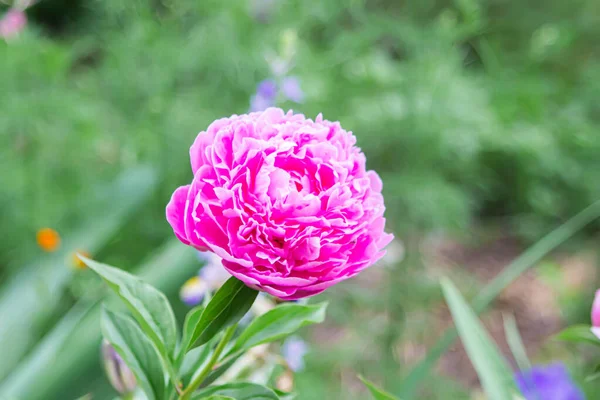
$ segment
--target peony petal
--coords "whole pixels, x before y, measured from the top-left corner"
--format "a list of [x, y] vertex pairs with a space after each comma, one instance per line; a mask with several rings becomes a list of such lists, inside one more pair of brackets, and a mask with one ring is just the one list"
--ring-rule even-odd
[[182, 186], [176, 189], [171, 198], [171, 199], [166, 208], [166, 217], [174, 232], [177, 238], [188, 246], [190, 243], [187, 239], [185, 231], [185, 223], [184, 225], [186, 202], [190, 185], [185, 186]]

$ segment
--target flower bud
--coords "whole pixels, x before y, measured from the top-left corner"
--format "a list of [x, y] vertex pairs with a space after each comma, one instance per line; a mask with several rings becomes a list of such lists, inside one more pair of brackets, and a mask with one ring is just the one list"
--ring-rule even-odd
[[596, 291], [595, 298], [593, 302], [591, 312], [592, 331], [600, 340], [600, 289]]
[[102, 354], [105, 371], [111, 384], [118, 393], [125, 394], [133, 392], [136, 387], [136, 379], [133, 373], [111, 345], [105, 340], [102, 341]]

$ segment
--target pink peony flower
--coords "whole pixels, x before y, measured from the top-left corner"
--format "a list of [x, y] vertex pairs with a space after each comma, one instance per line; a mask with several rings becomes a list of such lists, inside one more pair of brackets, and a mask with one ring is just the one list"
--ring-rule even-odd
[[335, 122], [325, 121], [320, 114], [314, 122], [300, 114], [286, 113], [275, 107], [264, 111], [219, 119], [198, 135], [190, 150], [191, 163], [194, 177], [190, 185], [179, 187], [174, 193], [166, 209], [167, 219], [179, 240], [202, 251], [210, 251], [218, 255], [227, 271], [253, 288], [264, 291], [284, 300], [292, 300], [315, 295], [338, 282], [353, 277], [385, 255], [383, 249], [394, 237], [385, 233], [384, 202], [381, 194], [382, 182], [376, 173], [365, 169], [366, 157], [356, 145], [356, 138]]
[[596, 292], [591, 311], [592, 331], [600, 340], [600, 289], [596, 291]]
[[27, 23], [27, 18], [25, 12], [15, 9], [11, 9], [5, 13], [5, 15], [0, 18], [0, 37], [8, 39], [18, 34], [23, 30]]

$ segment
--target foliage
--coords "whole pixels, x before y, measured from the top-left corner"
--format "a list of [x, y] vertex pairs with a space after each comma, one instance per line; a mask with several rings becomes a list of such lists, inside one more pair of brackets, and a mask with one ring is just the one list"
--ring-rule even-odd
[[[153, 272], [170, 265], [186, 270], [160, 278], [179, 322], [185, 310], [172, 300], [178, 286], [195, 269], [193, 255], [174, 252], [164, 217], [164, 206], [174, 187], [190, 180], [185, 154], [194, 136], [216, 118], [246, 111], [258, 82], [270, 76], [269, 55], [292, 51], [294, 64], [290, 73], [299, 78], [306, 96], [304, 104], [280, 102], [313, 117], [319, 112], [354, 131], [371, 167], [383, 176], [388, 221], [406, 240], [437, 229], [460, 233], [475, 224], [501, 221], [514, 234], [534, 240], [600, 198], [599, 136], [600, 56], [596, 48], [600, 27], [597, 4], [591, 0], [508, 2], [464, 0], [405, 1], [381, 0], [233, 0], [228, 2], [172, 0], [42, 0], [27, 10], [31, 22], [18, 38], [0, 42], [0, 216], [0, 314], [11, 323], [0, 323], [0, 395], [27, 389], [26, 398], [37, 398], [26, 383], [28, 370], [47, 398], [68, 398], [91, 391], [110, 396], [98, 369], [99, 308], [95, 305], [67, 339], [62, 336], [86, 301], [96, 301], [100, 290], [86, 272], [77, 275], [68, 269], [73, 251], [86, 250], [94, 258], [130, 268], [143, 264], [156, 248], [169, 250]], [[433, 322], [406, 320], [413, 312], [430, 311], [440, 296], [436, 283], [420, 271], [421, 263], [412, 259], [386, 273], [384, 290], [367, 290], [350, 282], [328, 295], [337, 298], [330, 312], [333, 325], [350, 326], [351, 345], [336, 343], [308, 360], [313, 369], [297, 376], [300, 398], [364, 398], [367, 394], [338, 383], [345, 370], [362, 373], [397, 393], [408, 370], [390, 351], [411, 326], [420, 325], [431, 331]], [[42, 227], [54, 227], [64, 238], [60, 253], [44, 254], [35, 246], [35, 232]], [[36, 364], [51, 348], [65, 342], [74, 349], [56, 364], [56, 375]], [[465, 396], [465, 389], [438, 375], [427, 389], [434, 399], [452, 389]], [[475, 309], [492, 301], [503, 281], [479, 295]], [[356, 316], [367, 310], [379, 325], [367, 326]], [[532, 264], [527, 262], [503, 277], [515, 278]]]
[[[213, 380], [226, 371], [224, 367], [232, 357], [238, 357], [253, 346], [282, 338], [294, 332], [290, 327], [298, 327], [323, 320], [325, 305], [317, 305], [312, 308], [322, 315], [318, 320], [310, 319], [311, 314], [303, 313], [306, 306], [292, 304], [281, 306], [266, 312], [241, 333], [229, 353], [223, 352], [235, 334], [237, 324], [250, 308], [258, 293], [233, 277], [220, 288], [199, 314], [197, 309], [189, 311], [183, 337], [178, 338], [176, 322], [171, 306], [161, 292], [127, 272], [82, 257], [83, 261], [106, 281], [110, 287], [130, 309], [134, 319], [122, 313], [117, 313], [104, 309], [102, 316], [102, 330], [104, 338], [110, 343], [137, 378], [138, 386], [149, 400], [171, 399], [176, 396], [179, 400], [196, 399], [206, 399], [217, 395], [239, 399], [279, 399], [278, 395], [270, 389], [253, 383], [241, 383], [229, 382], [223, 385], [209, 386], [197, 392], [209, 375], [213, 375]], [[191, 356], [197, 365], [190, 382], [183, 382], [181, 366]], [[200, 346], [205, 346], [204, 357], [198, 359], [193, 350]], [[288, 320], [287, 324], [273, 325], [272, 320]], [[211, 339], [217, 335], [221, 336], [217, 345]], [[262, 337], [252, 342], [247, 338]]]

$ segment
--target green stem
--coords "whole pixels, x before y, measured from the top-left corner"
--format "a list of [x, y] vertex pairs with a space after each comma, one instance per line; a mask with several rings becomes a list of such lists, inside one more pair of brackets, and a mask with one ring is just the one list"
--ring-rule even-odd
[[235, 324], [226, 329], [224, 336], [218, 344], [208, 363], [207, 364], [198, 375], [188, 386], [181, 395], [179, 400], [187, 400], [190, 396], [202, 383], [212, 370], [215, 365], [218, 361], [221, 354], [225, 348], [225, 347], [234, 334], [237, 324]]

